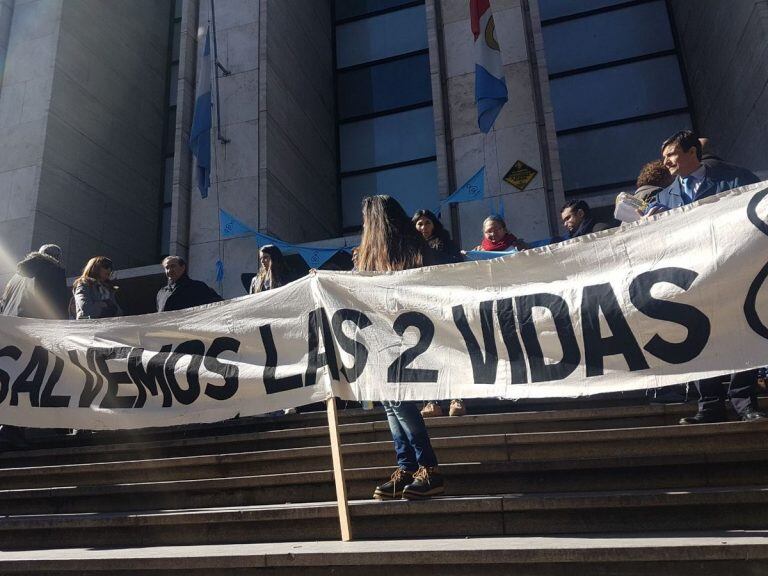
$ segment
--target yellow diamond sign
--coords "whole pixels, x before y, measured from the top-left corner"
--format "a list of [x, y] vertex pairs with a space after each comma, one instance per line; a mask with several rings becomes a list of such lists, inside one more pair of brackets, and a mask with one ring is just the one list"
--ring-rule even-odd
[[525, 189], [535, 177], [538, 172], [518, 159], [505, 175], [503, 179], [508, 183], [521, 191]]

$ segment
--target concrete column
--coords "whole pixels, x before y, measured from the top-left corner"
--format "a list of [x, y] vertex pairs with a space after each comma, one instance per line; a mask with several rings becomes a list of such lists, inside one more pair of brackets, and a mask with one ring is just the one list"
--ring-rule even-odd
[[[539, 101], [542, 91], [534, 83], [532, 67], [541, 65], [534, 50], [539, 50], [529, 42], [526, 19], [528, 15], [520, 0], [491, 0], [492, 7], [509, 97], [488, 135], [481, 133], [478, 126], [474, 90], [474, 46], [470, 23], [469, 4], [463, 0], [443, 0], [441, 4], [443, 45], [445, 49], [444, 64], [450, 123], [449, 131], [456, 187], [460, 186], [480, 168], [485, 166], [485, 200], [459, 204], [461, 247], [472, 248], [482, 240], [481, 223], [491, 210], [496, 211], [503, 205], [508, 225], [513, 233], [525, 239], [538, 240], [551, 235], [548, 197], [556, 186], [554, 175], [548, 174], [547, 161], [549, 143], [540, 140], [550, 138], [541, 116], [547, 112], [546, 102]], [[522, 192], [504, 181], [505, 174], [518, 160], [535, 169], [538, 173]], [[539, 73], [537, 78], [547, 77]]]
[[736, 2], [669, 0], [684, 66], [696, 125], [700, 134], [709, 138], [714, 151], [725, 160], [748, 168], [762, 176], [768, 177], [768, 131], [765, 120], [768, 115], [768, 0], [743, 0]]
[[0, 89], [2, 86], [2, 81], [10, 34], [13, 11], [15, 0], [0, 0]]
[[[41, 168], [43, 162], [48, 116], [61, 21], [61, 0], [27, 1], [0, 0], [0, 36], [5, 42], [5, 56], [0, 103], [0, 274], [7, 274], [15, 268], [15, 263], [34, 247], [33, 233], [39, 216], [37, 209]], [[66, 250], [69, 240], [68, 233], [50, 233], [44, 241], [59, 243]]]

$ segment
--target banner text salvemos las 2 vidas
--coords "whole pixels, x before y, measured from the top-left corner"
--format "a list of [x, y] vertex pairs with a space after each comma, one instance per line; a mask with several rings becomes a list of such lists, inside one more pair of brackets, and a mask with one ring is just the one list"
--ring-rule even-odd
[[497, 259], [383, 274], [320, 271], [280, 289], [185, 311], [92, 321], [46, 321], [0, 316], [0, 422], [24, 426], [105, 429], [173, 425], [257, 414], [323, 400], [331, 395], [360, 400], [414, 400], [485, 397], [520, 398], [566, 397], [661, 386], [768, 365], [768, 288], [761, 290], [768, 275], [768, 183], [764, 182], [602, 233]]

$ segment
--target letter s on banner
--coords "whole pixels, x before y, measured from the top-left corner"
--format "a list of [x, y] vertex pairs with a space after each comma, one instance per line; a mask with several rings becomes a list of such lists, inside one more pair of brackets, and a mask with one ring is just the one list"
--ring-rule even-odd
[[672, 284], [684, 290], [688, 290], [698, 275], [696, 272], [682, 268], [670, 267], [641, 273], [631, 283], [629, 288], [630, 298], [634, 306], [644, 314], [651, 318], [680, 324], [687, 329], [688, 333], [684, 341], [677, 343], [667, 342], [656, 333], [644, 347], [646, 351], [660, 359], [671, 364], [680, 364], [691, 361], [702, 352], [708, 341], [711, 329], [710, 322], [705, 314], [693, 306], [677, 302], [671, 302], [657, 299], [651, 296], [651, 290], [654, 285], [663, 282]]

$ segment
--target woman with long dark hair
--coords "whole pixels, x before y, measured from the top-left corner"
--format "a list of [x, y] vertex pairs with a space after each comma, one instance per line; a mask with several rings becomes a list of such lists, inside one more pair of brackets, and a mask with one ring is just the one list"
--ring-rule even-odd
[[[425, 499], [444, 492], [444, 480], [437, 470], [438, 463], [423, 419], [415, 402], [392, 402], [383, 402], [396, 452], [398, 467], [388, 481], [376, 487], [373, 498], [378, 499]], [[363, 219], [363, 230], [357, 258], [357, 268], [361, 271], [399, 271], [434, 264], [434, 259], [431, 250], [422, 237], [416, 230], [400, 205], [395, 199], [388, 196], [379, 195], [365, 198], [362, 205]]]
[[271, 244], [262, 246], [259, 252], [260, 270], [257, 276], [252, 279], [250, 286], [249, 293], [253, 294], [277, 288], [288, 283], [289, 272], [281, 251], [277, 246]]
[[459, 249], [453, 242], [450, 236], [434, 213], [428, 210], [420, 209], [415, 212], [411, 220], [414, 226], [434, 252], [437, 263], [444, 264], [462, 262], [464, 258]]
[[[434, 213], [428, 210], [420, 209], [415, 212], [411, 220], [414, 226], [433, 251], [438, 264], [458, 263], [464, 261], [464, 257], [460, 250], [453, 242], [450, 236]], [[444, 416], [443, 408], [438, 401], [429, 401], [420, 412], [424, 418]], [[450, 402], [449, 411], [449, 416], [461, 416], [466, 414], [466, 409], [461, 399], [455, 399]]]
[[76, 319], [90, 318], [94, 319], [121, 316], [122, 311], [115, 298], [117, 288], [112, 281], [113, 263], [109, 258], [102, 256], [95, 256], [88, 261], [81, 274], [73, 283], [73, 289]]

